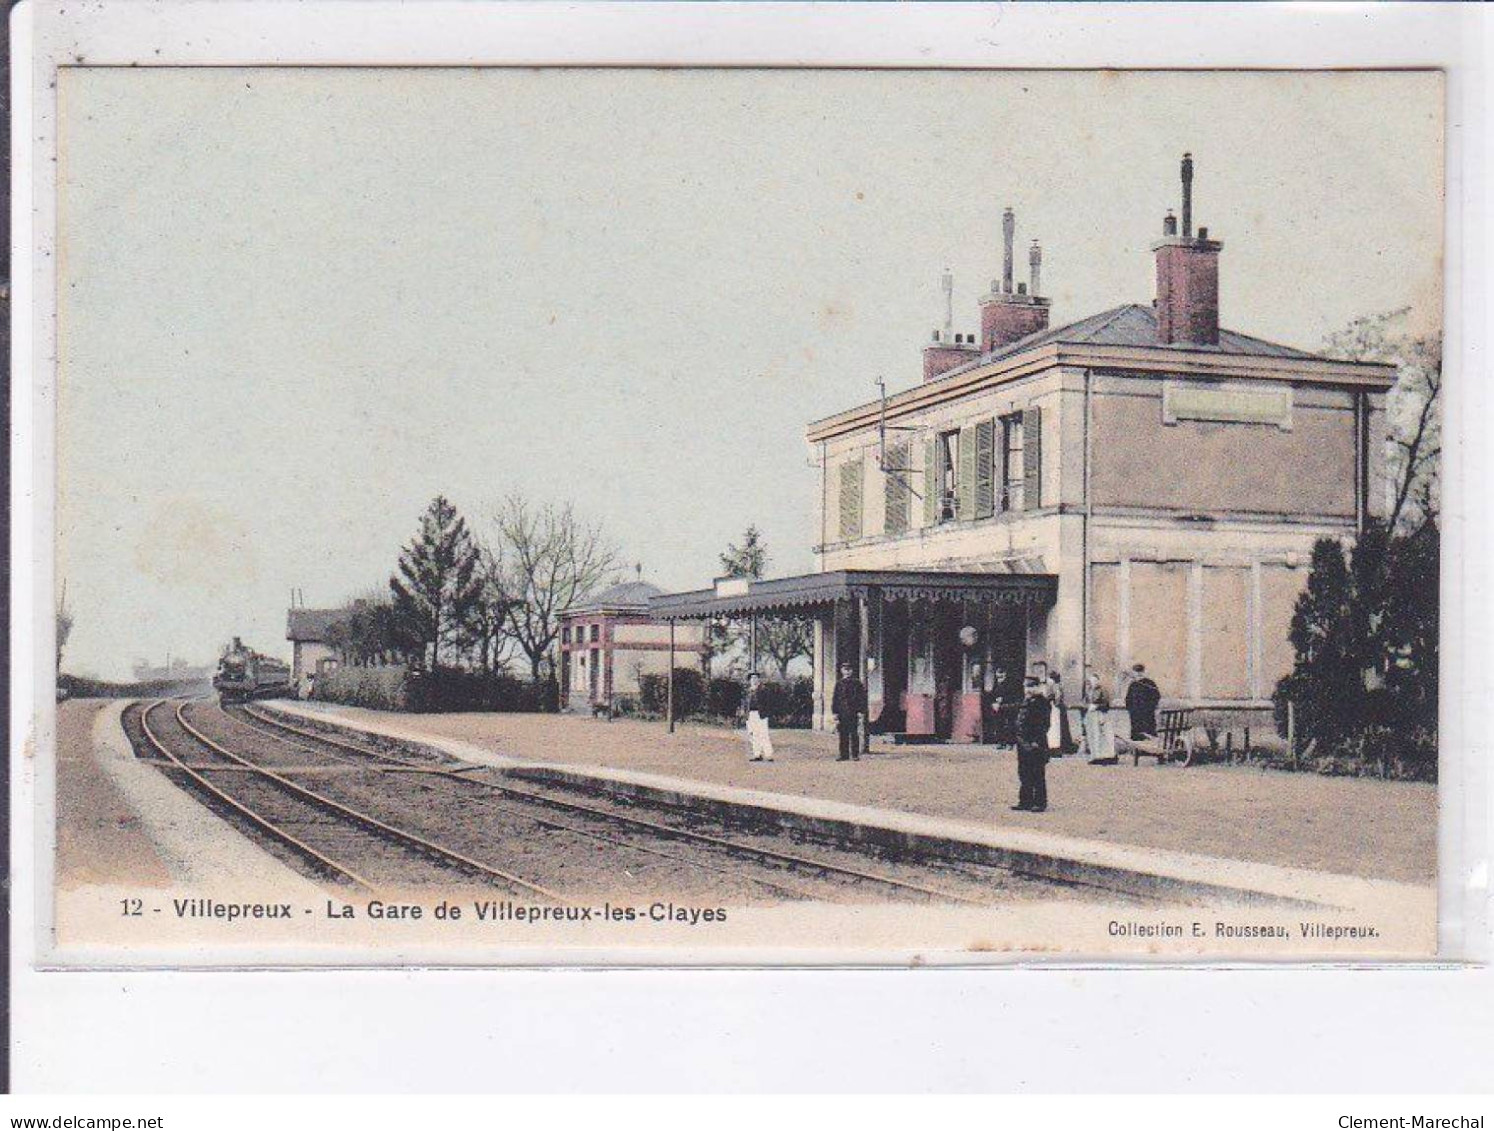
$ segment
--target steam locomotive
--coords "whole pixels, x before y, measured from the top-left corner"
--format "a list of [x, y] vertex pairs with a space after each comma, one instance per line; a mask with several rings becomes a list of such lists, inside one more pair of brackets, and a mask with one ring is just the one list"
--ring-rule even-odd
[[289, 665], [280, 660], [256, 652], [244, 646], [240, 638], [235, 637], [231, 646], [223, 654], [212, 682], [220, 697], [220, 702], [225, 705], [242, 702], [253, 698], [289, 694], [291, 687], [291, 673]]

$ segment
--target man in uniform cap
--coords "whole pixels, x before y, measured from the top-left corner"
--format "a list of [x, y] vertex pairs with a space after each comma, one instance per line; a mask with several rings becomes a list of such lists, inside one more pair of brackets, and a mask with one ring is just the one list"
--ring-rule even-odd
[[1012, 808], [1018, 811], [1043, 812], [1047, 807], [1046, 778], [1046, 764], [1048, 756], [1047, 738], [1052, 706], [1037, 676], [1028, 675], [1024, 684], [1024, 699], [1017, 717], [1017, 742], [1019, 789], [1019, 801]]

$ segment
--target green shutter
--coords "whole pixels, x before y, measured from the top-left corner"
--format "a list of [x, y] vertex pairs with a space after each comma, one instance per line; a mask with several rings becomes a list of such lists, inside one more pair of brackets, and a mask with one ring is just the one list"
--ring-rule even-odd
[[864, 474], [864, 462], [859, 457], [843, 464], [840, 469], [840, 516], [839, 529], [841, 541], [858, 540], [862, 531], [862, 493]]
[[936, 438], [930, 437], [924, 441], [924, 473], [923, 526], [933, 526], [938, 520], [939, 509], [939, 471], [936, 459]]
[[958, 443], [957, 517], [961, 520], [971, 520], [975, 515], [976, 445], [975, 434], [976, 430], [972, 425], [961, 428]]
[[975, 427], [975, 518], [984, 518], [992, 516], [995, 510], [995, 420], [982, 420]]
[[887, 450], [888, 469], [884, 471], [885, 533], [892, 535], [902, 534], [908, 530], [910, 494], [908, 475], [909, 444], [905, 441], [891, 446]]
[[1031, 407], [1023, 412], [1023, 497], [1025, 510], [1035, 510], [1041, 506], [1041, 481], [1042, 463], [1041, 440], [1041, 408]]

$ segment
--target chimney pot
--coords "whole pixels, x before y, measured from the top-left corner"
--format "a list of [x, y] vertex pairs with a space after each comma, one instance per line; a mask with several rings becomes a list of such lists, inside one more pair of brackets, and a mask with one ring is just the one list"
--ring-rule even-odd
[[1193, 238], [1191, 223], [1193, 165], [1191, 155], [1185, 153], [1182, 162], [1182, 239], [1176, 238], [1176, 222], [1170, 211], [1164, 222], [1164, 239], [1153, 246], [1156, 259], [1157, 287], [1154, 303], [1157, 321], [1157, 340], [1163, 344], [1216, 345], [1219, 339], [1218, 257], [1221, 245], [1208, 239], [1208, 228], [1200, 228], [1197, 239]]
[[1017, 293], [1024, 296], [1027, 292], [1027, 285], [1024, 283], [1017, 283]]
[[1010, 206], [1004, 210], [1002, 219], [1003, 235], [1003, 260], [1002, 289], [1003, 293], [1011, 294], [1013, 287], [1013, 248], [1015, 224], [1014, 212]]
[[1192, 196], [1193, 164], [1191, 153], [1185, 152], [1182, 159], [1181, 168], [1182, 192], [1182, 234], [1184, 238], [1192, 238]]
[[1168, 210], [1166, 216], [1164, 217], [1163, 234], [1169, 237], [1176, 236], [1177, 232], [1177, 220], [1172, 210]]
[[1030, 282], [1029, 293], [1036, 297], [1040, 292], [1040, 283], [1042, 259], [1042, 251], [1038, 240], [1034, 239], [1029, 250]]

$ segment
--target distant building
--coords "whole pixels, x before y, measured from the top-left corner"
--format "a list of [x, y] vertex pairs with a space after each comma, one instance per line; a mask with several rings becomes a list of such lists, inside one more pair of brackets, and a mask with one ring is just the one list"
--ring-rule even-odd
[[[1021, 696], [1021, 675], [1042, 665], [1060, 672], [1074, 700], [1087, 666], [1110, 685], [1132, 662], [1144, 662], [1169, 701], [1261, 711], [1294, 659], [1287, 633], [1315, 540], [1326, 537], [1351, 542], [1369, 519], [1386, 514], [1386, 394], [1395, 379], [1394, 367], [1325, 358], [1220, 327], [1219, 242], [1191, 224], [1192, 161], [1184, 157], [1181, 229], [1170, 212], [1154, 245], [1157, 290], [1152, 303], [1126, 304], [1050, 330], [1048, 298], [1040, 296], [1040, 249], [1030, 248], [1031, 286], [1013, 285], [1014, 215], [1005, 212], [1003, 272], [980, 302], [980, 333], [953, 333], [952, 283], [945, 276], [946, 322], [923, 352], [923, 383], [813, 423], [807, 436], [820, 470], [816, 574], [659, 597], [650, 606], [659, 619], [789, 615], [814, 616], [817, 725], [825, 727], [838, 663], [849, 662], [866, 679], [874, 729], [970, 742], [983, 734], [982, 699]], [[1300, 305], [1313, 296], [1286, 291], [1281, 300]]]
[[[561, 702], [567, 710], [584, 711], [615, 705], [619, 697], [639, 695], [642, 676], [650, 673], [667, 674], [669, 665], [670, 631], [668, 623], [649, 616], [649, 599], [663, 592], [657, 587], [640, 579], [615, 585], [562, 614], [560, 646]], [[704, 625], [678, 625], [675, 634], [676, 666], [686, 665], [692, 657], [703, 669], [709, 656]]]
[[292, 669], [292, 683], [299, 697], [305, 698], [310, 692], [312, 680], [330, 666], [336, 666], [339, 657], [336, 649], [329, 644], [332, 627], [346, 621], [351, 609], [344, 607], [332, 609], [293, 608], [288, 610], [287, 623], [287, 639], [293, 646]]
[[164, 665], [153, 665], [143, 659], [135, 661], [132, 668], [134, 682], [189, 681], [199, 681], [211, 678], [215, 669], [213, 665], [193, 665], [177, 657], [168, 657]]

